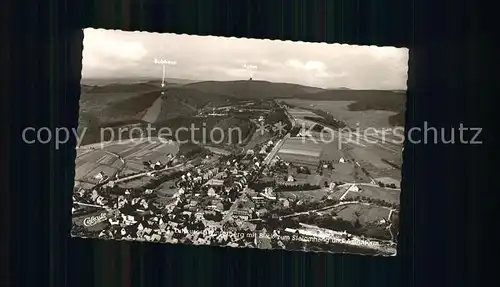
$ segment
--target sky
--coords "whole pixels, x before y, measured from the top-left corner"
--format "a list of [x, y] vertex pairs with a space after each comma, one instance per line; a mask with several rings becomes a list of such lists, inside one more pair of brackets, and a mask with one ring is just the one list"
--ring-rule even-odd
[[155, 63], [155, 59], [170, 62], [165, 67], [166, 78], [173, 78], [205, 81], [212, 80], [227, 81], [248, 79], [290, 83], [323, 88], [371, 89], [380, 90], [406, 90], [409, 50], [404, 48], [297, 42], [290, 41], [219, 37], [211, 36], [195, 36], [184, 34], [164, 34], [144, 32], [132, 32], [86, 28], [84, 32], [82, 78], [87, 79], [114, 78], [162, 78], [163, 70], [162, 65]]

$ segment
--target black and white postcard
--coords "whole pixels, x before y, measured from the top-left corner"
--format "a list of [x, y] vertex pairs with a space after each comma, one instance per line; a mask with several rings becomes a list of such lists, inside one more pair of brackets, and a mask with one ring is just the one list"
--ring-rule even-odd
[[232, 38], [94, 29], [84, 29], [80, 108], [72, 215], [72, 236], [77, 237], [232, 247], [241, 247], [391, 256], [396, 254], [400, 212], [401, 174], [409, 49], [403, 48]]

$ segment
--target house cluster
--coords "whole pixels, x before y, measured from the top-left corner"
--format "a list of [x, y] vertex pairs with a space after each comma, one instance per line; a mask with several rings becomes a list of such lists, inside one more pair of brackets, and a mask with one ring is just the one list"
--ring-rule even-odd
[[149, 209], [149, 205], [148, 201], [144, 198], [140, 197], [135, 197], [129, 200], [123, 195], [120, 195], [117, 200], [115, 204], [113, 206], [114, 209], [121, 209], [127, 206], [128, 205], [133, 209], [134, 209], [138, 212], [144, 212]]
[[262, 145], [261, 150], [260, 148], [259, 154], [264, 155], [270, 152], [274, 146], [274, 142], [271, 140], [269, 140], [266, 144]]
[[[109, 211], [106, 220], [109, 227], [99, 233], [99, 237], [108, 237], [118, 239], [126, 239], [156, 241], [176, 242], [177, 238], [188, 237], [193, 235], [193, 230], [203, 230], [207, 228], [200, 228], [203, 215], [218, 212], [223, 209], [221, 201], [216, 199], [211, 201], [210, 211], [200, 213], [198, 207], [199, 203], [195, 200], [188, 201], [178, 198], [166, 206], [157, 206], [154, 201], [149, 200], [140, 194], [126, 190], [123, 194], [118, 196], [114, 199], [110, 199], [106, 202], [101, 202], [102, 206]], [[88, 202], [99, 201], [97, 191], [87, 194], [83, 189], [75, 194], [74, 199], [75, 202], [81, 201], [83, 196]], [[157, 209], [155, 213], [153, 207], [161, 209], [167, 209], [167, 214]], [[146, 190], [144, 194], [148, 193], [151, 194], [152, 190]]]
[[236, 246], [245, 246], [239, 237], [235, 234], [222, 232], [220, 228], [205, 225], [201, 223], [199, 215], [188, 211], [177, 214], [170, 214], [161, 216], [155, 215], [128, 215], [117, 213], [111, 215], [107, 221], [109, 227], [99, 232], [97, 237], [124, 240], [130, 240], [173, 243], [186, 242], [193, 244], [208, 245], [206, 244], [226, 245], [232, 242]]
[[96, 189], [90, 190], [89, 190], [81, 188], [73, 194], [73, 200], [74, 204], [76, 202], [81, 203], [87, 205], [92, 205], [103, 206], [107, 204], [108, 204], [109, 200], [104, 196], [99, 193]]
[[[175, 196], [181, 196], [183, 195], [191, 201], [201, 201], [205, 202], [208, 199], [212, 200], [211, 204], [205, 204], [196, 208], [192, 206], [182, 206], [184, 210], [196, 212], [214, 210], [220, 212], [224, 212], [222, 201], [227, 201], [232, 204], [237, 198], [248, 186], [249, 181], [262, 169], [262, 159], [268, 154], [260, 155], [254, 155], [252, 150], [240, 159], [232, 158], [222, 161], [218, 167], [203, 170], [187, 171], [181, 178], [178, 184], [179, 189]], [[235, 209], [233, 216], [236, 219], [248, 219], [254, 217], [255, 206], [246, 206], [254, 203], [246, 197], [240, 202], [244, 205]], [[276, 200], [276, 196], [272, 189], [268, 189], [259, 196], [267, 200]], [[272, 149], [274, 143], [271, 140], [262, 146], [267, 150]]]
[[[262, 162], [274, 145], [274, 141], [269, 141], [262, 146], [265, 152], [257, 155], [252, 151], [243, 156], [230, 157], [212, 165], [201, 168], [190, 167], [178, 172], [174, 185], [175, 193], [167, 198], [160, 198], [153, 194], [153, 190], [126, 190], [116, 195], [106, 192], [100, 195], [98, 190], [76, 192], [75, 201], [79, 200], [104, 207], [108, 210], [114, 210], [115, 215], [108, 220], [111, 227], [102, 232], [101, 236], [109, 236], [114, 238], [137, 239], [172, 242], [176, 240], [187, 240], [203, 242], [207, 240], [219, 240], [219, 235], [196, 235], [200, 225], [206, 224], [210, 220], [219, 221], [226, 212], [232, 212], [231, 219], [238, 219], [236, 224], [242, 224], [246, 221], [257, 216], [262, 216], [268, 212], [261, 204], [257, 204], [249, 197], [242, 195], [250, 181], [255, 180], [255, 176], [263, 170]], [[164, 168], [168, 163], [173, 161], [176, 157], [169, 155], [167, 159], [167, 163], [146, 161], [142, 163], [146, 168], [154, 170]], [[260, 193], [253, 192], [254, 197], [262, 197], [265, 201], [278, 200], [271, 187]], [[221, 241], [227, 240], [224, 236]]]
[[161, 161], [157, 160], [157, 161], [153, 163], [152, 161], [148, 160], [149, 161], [144, 161], [143, 164], [147, 170], [160, 170], [180, 163], [181, 159], [183, 159], [183, 156], [180, 156], [179, 158], [175, 156], [170, 153], [168, 153], [165, 157], [165, 161], [163, 164]]
[[143, 164], [147, 169], [155, 170], [159, 170], [165, 167], [165, 165], [161, 165], [163, 164], [159, 161], [155, 161], [157, 162], [153, 163], [150, 161], [144, 161]]

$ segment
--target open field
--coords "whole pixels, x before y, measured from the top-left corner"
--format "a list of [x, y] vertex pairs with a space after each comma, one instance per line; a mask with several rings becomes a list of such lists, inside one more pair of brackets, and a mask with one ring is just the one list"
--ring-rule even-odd
[[334, 210], [339, 218], [352, 223], [357, 229], [356, 233], [359, 233], [369, 237], [370, 237], [388, 240], [391, 238], [390, 230], [386, 229], [388, 218], [390, 212], [388, 209], [375, 206], [369, 206], [357, 204], [352, 205], [347, 205], [339, 207]]
[[296, 164], [304, 164], [313, 166], [317, 166], [319, 162], [323, 147], [323, 144], [319, 143], [315, 143], [309, 140], [305, 140], [301, 138], [290, 138], [285, 142], [281, 148], [278, 153], [279, 157], [284, 160]]
[[145, 170], [145, 166], [141, 163], [136, 162], [132, 161], [129, 161], [125, 163], [124, 173], [131, 173], [144, 172]]
[[299, 191], [293, 191], [280, 192], [280, 197], [283, 198], [287, 198], [293, 200], [298, 200], [315, 201], [320, 201], [322, 198], [331, 194], [332, 193], [325, 189], [318, 189], [320, 190]]
[[331, 181], [353, 182], [355, 181], [354, 174], [354, 165], [351, 163], [344, 163], [342, 164], [334, 164], [334, 168], [330, 174], [331, 175], [327, 178]]
[[[315, 142], [306, 138], [298, 137], [296, 138], [291, 138], [287, 140], [279, 152], [280, 157], [288, 161], [293, 161], [293, 157], [296, 156], [298, 161], [300, 162], [304, 160], [309, 161], [313, 164], [317, 162], [318, 160], [335, 161], [337, 162], [343, 156], [343, 152], [339, 149], [339, 145], [336, 139], [332, 141], [324, 137], [325, 143], [319, 137]], [[309, 160], [300, 158], [302, 157], [309, 157]]]
[[389, 184], [393, 184], [398, 188], [400, 188], [401, 181], [390, 177], [381, 177], [379, 178], [375, 178], [376, 181], [381, 182], [387, 185]]
[[366, 148], [354, 147], [350, 152], [355, 159], [359, 162], [360, 161], [364, 161], [368, 162], [372, 165], [377, 169], [388, 169], [393, 168], [388, 164], [384, 162], [383, 162], [381, 158], [376, 156], [377, 155], [370, 151]]
[[279, 152], [282, 153], [291, 154], [295, 153], [297, 154], [310, 156], [319, 157], [321, 154], [324, 144], [322, 143], [316, 143], [310, 140], [305, 139], [301, 138], [290, 138], [284, 143]]
[[99, 172], [103, 172], [105, 174], [109, 176], [114, 176], [114, 175], [118, 170], [118, 169], [113, 167], [102, 165], [97, 165], [95, 169], [88, 173], [86, 176], [87, 179], [93, 179]]
[[170, 180], [163, 183], [156, 189], [158, 194], [161, 196], [168, 197], [173, 196], [178, 190], [178, 188], [172, 188], [170, 187], [175, 186], [175, 178], [174, 180]]
[[119, 184], [120, 187], [127, 188], [139, 188], [144, 186], [149, 183], [152, 179], [151, 177], [145, 176], [143, 177], [136, 178], [134, 179], [129, 181], [121, 182]]
[[170, 154], [175, 155], [178, 151], [178, 145], [175, 143], [168, 144], [156, 143], [150, 143], [136, 150], [132, 153], [125, 157], [124, 157], [126, 161], [133, 160], [141, 162], [144, 161], [156, 161], [165, 162], [167, 159], [167, 155]]
[[98, 173], [102, 172], [109, 176], [114, 176], [119, 169], [112, 167], [103, 165], [99, 165], [94, 163], [89, 162], [79, 167], [75, 173], [75, 180], [80, 180], [84, 181], [97, 183], [98, 181], [95, 177]]
[[78, 160], [85, 162], [91, 162], [96, 163], [101, 159], [107, 156], [108, 154], [104, 151], [100, 150], [96, 150], [94, 151], [82, 154], [82, 156], [78, 157]]
[[366, 148], [354, 147], [348, 151], [355, 161], [356, 161], [367, 170], [371, 177], [375, 178], [378, 177], [390, 177], [396, 180], [401, 180], [401, 170], [387, 163], [384, 159], [390, 160], [396, 163], [402, 163], [401, 154], [389, 154], [388, 152], [381, 150], [375, 146], [365, 147]]
[[323, 147], [321, 155], [321, 160], [332, 161], [337, 162], [341, 159], [339, 158], [344, 158], [345, 160], [345, 157], [342, 150], [340, 149], [338, 144], [336, 140], [332, 142], [323, 144]]
[[84, 155], [89, 153], [93, 151], [94, 150], [88, 149], [77, 149], [76, 152], [76, 156], [77, 160], [82, 158], [83, 156]]
[[304, 165], [313, 168], [317, 166], [319, 162], [319, 157], [305, 155], [286, 153], [280, 153], [279, 155], [282, 160], [298, 165]]
[[[78, 180], [90, 182], [96, 182], [98, 181], [94, 178], [99, 172], [103, 172], [109, 176], [113, 176], [123, 165], [117, 156], [107, 153], [101, 150], [94, 150], [86, 152], [80, 153], [77, 157], [75, 161], [75, 180]], [[115, 166], [115, 161], [117, 163]]]
[[85, 176], [97, 167], [97, 166], [95, 163], [91, 162], [86, 162], [76, 167], [75, 172], [75, 180], [87, 180], [87, 176]]
[[305, 184], [307, 183], [311, 185], [315, 185], [322, 186], [324, 183], [325, 177], [317, 174], [313, 172], [312, 174], [305, 174], [301, 173], [289, 172], [288, 174], [294, 175], [293, 176], [295, 180], [295, 183], [299, 184]]
[[295, 156], [295, 155], [299, 157], [303, 156], [304, 157], [308, 157], [319, 158], [321, 154], [321, 151], [315, 150], [296, 149], [290, 148], [281, 148], [279, 152], [280, 156], [288, 156], [290, 155]]
[[321, 150], [323, 145], [323, 143], [317, 142], [313, 142], [315, 141], [306, 138], [300, 137], [291, 137], [284, 143], [283, 148], [290, 148], [290, 147], [302, 149], [306, 149]]
[[374, 206], [369, 206], [357, 204], [350, 205], [345, 205], [334, 209], [338, 216], [348, 221], [353, 222], [359, 219], [359, 222], [363, 225], [379, 222], [382, 218], [383, 219], [387, 220], [390, 212], [387, 208], [383, 208]]
[[89, 146], [84, 146], [79, 148], [77, 154], [78, 155], [75, 161], [75, 180], [81, 180], [95, 182], [94, 176], [100, 172], [103, 172], [111, 178], [119, 171], [123, 169], [125, 173], [144, 171], [143, 161], [148, 161], [157, 162], [155, 161], [166, 162], [168, 153], [175, 155], [179, 149], [177, 143], [167, 144], [161, 144], [153, 138], [150, 141], [145, 139], [141, 141], [130, 141], [119, 143], [111, 143], [104, 145], [102, 149], [98, 149], [100, 144]]
[[333, 166], [334, 167], [333, 172], [339, 174], [352, 174], [353, 170], [354, 170], [354, 166], [353, 164], [349, 162], [344, 162], [346, 163], [334, 163]]
[[[288, 103], [298, 107], [302, 107], [308, 109], [319, 109], [332, 114], [337, 119], [346, 123], [350, 127], [355, 127], [358, 122], [361, 128], [369, 127], [380, 128], [386, 128], [392, 126], [389, 122], [389, 117], [396, 115], [397, 112], [381, 110], [368, 110], [354, 111], [349, 109], [350, 105], [355, 103], [355, 101], [322, 101], [299, 99], [284, 99], [285, 103]], [[318, 116], [311, 112], [296, 112], [297, 116], [301, 115], [302, 117], [307, 116]], [[296, 115], [291, 112], [294, 117]], [[312, 108], [311, 105], [315, 105]]]
[[324, 184], [324, 177], [319, 175], [313, 174], [309, 174], [311, 175], [307, 175], [307, 180], [306, 178], [307, 183], [311, 184], [312, 185], [316, 185], [320, 186]]
[[[302, 119], [307, 116], [313, 117], [317, 116], [316, 114], [311, 111], [307, 110], [294, 108], [289, 108], [288, 111], [294, 118], [298, 119]], [[288, 102], [292, 100], [290, 100], [285, 100], [285, 102]], [[291, 101], [290, 103], [292, 103]]]
[[370, 186], [361, 186], [361, 192], [350, 192], [347, 196], [347, 198], [352, 198], [354, 199], [358, 197], [363, 196], [374, 199], [379, 199], [390, 203], [394, 203], [399, 205], [400, 201], [400, 191], [398, 190], [385, 189], [380, 187]]

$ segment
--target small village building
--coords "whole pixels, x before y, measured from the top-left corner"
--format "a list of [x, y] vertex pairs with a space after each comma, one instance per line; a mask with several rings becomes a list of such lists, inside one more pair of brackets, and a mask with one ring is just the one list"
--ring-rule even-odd
[[214, 188], [212, 187], [208, 190], [207, 194], [209, 194], [207, 195], [212, 197], [216, 196], [216, 192]]
[[96, 201], [99, 196], [98, 192], [96, 191], [98, 190], [93, 190], [92, 192], [91, 199], [92, 201]]
[[268, 210], [264, 208], [259, 209], [256, 213], [257, 213], [257, 216], [261, 217], [268, 213]]
[[267, 195], [272, 195], [273, 191], [273, 188], [271, 187], [267, 187], [264, 189], [264, 193]]
[[360, 190], [358, 186], [353, 184], [349, 189], [350, 192], [359, 192]]
[[288, 208], [290, 205], [290, 203], [288, 199], [284, 198], [280, 198], [280, 202], [282, 203], [283, 207]]
[[106, 177], [105, 173], [103, 173], [102, 171], [100, 172], [93, 177], [98, 180], [102, 180]]

